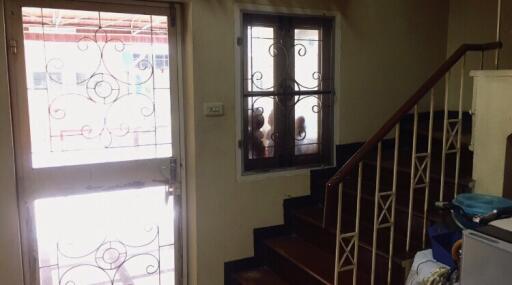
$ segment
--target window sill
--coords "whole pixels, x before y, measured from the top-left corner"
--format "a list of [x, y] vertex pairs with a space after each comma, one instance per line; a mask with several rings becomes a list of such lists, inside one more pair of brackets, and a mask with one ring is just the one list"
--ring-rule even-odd
[[315, 170], [324, 169], [334, 167], [334, 163], [329, 165], [318, 165], [306, 166], [287, 168], [268, 170], [264, 171], [259, 170], [255, 171], [246, 171], [238, 174], [238, 182], [246, 182], [263, 180], [271, 178], [286, 177], [294, 176], [303, 175], [309, 174], [310, 171]]

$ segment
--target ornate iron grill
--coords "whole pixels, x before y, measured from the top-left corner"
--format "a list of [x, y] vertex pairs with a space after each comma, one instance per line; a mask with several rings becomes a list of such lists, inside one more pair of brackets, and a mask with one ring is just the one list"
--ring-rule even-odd
[[168, 20], [166, 16], [39, 8], [25, 8], [23, 10], [23, 27], [31, 121], [32, 150], [36, 166], [40, 160], [42, 164], [83, 164], [76, 158], [82, 153], [85, 163], [111, 161], [110, 156], [127, 157], [136, 151], [140, 152], [133, 158], [171, 157], [170, 84]]
[[[149, 239], [138, 244], [132, 244], [116, 239], [106, 239], [96, 247], [90, 251], [85, 253], [79, 253], [73, 252], [73, 244], [59, 243], [56, 245], [57, 257], [57, 264], [47, 267], [56, 272], [56, 276], [55, 280], [41, 280], [43, 284], [75, 285], [82, 284], [88, 280], [96, 285], [133, 284], [139, 280], [153, 284], [161, 284], [161, 275], [172, 269], [161, 266], [161, 251], [172, 245], [161, 245], [159, 228], [157, 226], [146, 229], [147, 234], [151, 234]], [[51, 275], [46, 275], [46, 278], [52, 279]]]

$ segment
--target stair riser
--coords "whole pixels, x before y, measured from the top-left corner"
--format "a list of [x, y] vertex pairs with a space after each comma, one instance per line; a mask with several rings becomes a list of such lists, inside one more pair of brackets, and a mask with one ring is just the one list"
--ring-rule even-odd
[[304, 220], [297, 216], [293, 216], [290, 220], [290, 224], [293, 232], [300, 237], [305, 240], [315, 245], [319, 248], [326, 252], [330, 253], [334, 255], [335, 251], [335, 241], [336, 237], [334, 232], [331, 232], [327, 229], [325, 229], [320, 226]]
[[280, 236], [285, 236], [291, 234], [290, 227], [287, 225], [279, 225], [270, 227], [254, 229], [253, 233], [254, 251], [254, 255], [257, 260], [261, 262], [265, 259], [266, 245], [264, 244], [264, 240]]
[[225, 280], [224, 285], [242, 285], [235, 276], [236, 273], [242, 271], [258, 267], [262, 264], [254, 257], [247, 258], [226, 262], [224, 266], [224, 272]]
[[[300, 267], [291, 261], [265, 245], [263, 254], [265, 264], [280, 276], [284, 280], [291, 284], [298, 285], [327, 285], [327, 283], [323, 282], [316, 277]], [[333, 268], [334, 271], [334, 265]]]

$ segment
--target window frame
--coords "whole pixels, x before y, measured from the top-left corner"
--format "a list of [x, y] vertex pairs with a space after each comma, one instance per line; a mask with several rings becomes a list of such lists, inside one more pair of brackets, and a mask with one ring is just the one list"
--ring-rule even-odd
[[[240, 112], [238, 112], [239, 128], [238, 145], [240, 154], [238, 158], [242, 175], [248, 175], [269, 172], [328, 167], [332, 166], [334, 159], [334, 144], [336, 136], [334, 125], [335, 111], [336, 69], [337, 58], [335, 53], [336, 39], [336, 16], [315, 13], [267, 13], [259, 11], [251, 11], [239, 10], [240, 24], [241, 30], [238, 34], [237, 44], [239, 49], [237, 68], [239, 86], [238, 91]], [[247, 27], [251, 25], [266, 26], [274, 27], [274, 34], [275, 42], [281, 41], [290, 46], [295, 46], [294, 30], [299, 29], [318, 29], [321, 42], [320, 50], [318, 71], [323, 75], [319, 81], [318, 89], [302, 90], [295, 88], [292, 83], [278, 90], [260, 92], [248, 91], [248, 80], [250, 76], [248, 72], [248, 33]], [[259, 97], [256, 93], [266, 96], [270, 96], [282, 106], [290, 106], [274, 119], [277, 132], [285, 134], [279, 144], [277, 140], [274, 146], [277, 153], [274, 157], [260, 158], [249, 158], [249, 113], [248, 98]], [[320, 103], [319, 122], [319, 137], [318, 152], [313, 154], [295, 154], [295, 123], [294, 104], [289, 104], [296, 96], [308, 94], [317, 95]], [[286, 72], [281, 68], [285, 62], [278, 57], [274, 57], [274, 83], [278, 84]], [[292, 66], [293, 74], [296, 68]], [[293, 57], [290, 61], [294, 63]]]

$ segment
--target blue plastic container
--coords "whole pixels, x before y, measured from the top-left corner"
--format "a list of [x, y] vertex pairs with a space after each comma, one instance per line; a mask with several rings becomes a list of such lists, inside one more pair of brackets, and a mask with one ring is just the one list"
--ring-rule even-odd
[[436, 224], [428, 229], [429, 238], [430, 238], [433, 255], [435, 260], [448, 266], [451, 268], [455, 267], [455, 264], [452, 258], [451, 251], [453, 244], [458, 240], [462, 238], [462, 234], [461, 231], [456, 231], [447, 229], [441, 225]]
[[490, 195], [481, 194], [475, 193], [462, 193], [457, 196], [452, 203], [462, 208], [467, 215], [472, 216], [479, 216], [486, 215], [490, 213], [495, 210], [512, 207], [512, 201], [501, 197]]

